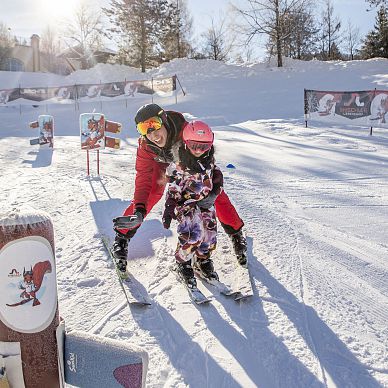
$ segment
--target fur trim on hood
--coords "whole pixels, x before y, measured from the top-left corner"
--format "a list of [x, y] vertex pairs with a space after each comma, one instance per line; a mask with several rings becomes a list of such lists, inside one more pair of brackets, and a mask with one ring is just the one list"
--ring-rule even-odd
[[172, 157], [175, 164], [178, 164], [180, 161], [179, 151], [180, 147], [184, 147], [183, 141], [181, 139], [174, 144], [172, 145], [171, 150]]

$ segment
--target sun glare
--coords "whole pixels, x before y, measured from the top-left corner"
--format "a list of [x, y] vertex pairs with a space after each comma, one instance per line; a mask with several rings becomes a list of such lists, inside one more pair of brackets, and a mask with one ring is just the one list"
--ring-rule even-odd
[[81, 4], [83, 0], [39, 0], [39, 8], [41, 13], [44, 18], [48, 20], [53, 19], [68, 18], [74, 15], [74, 13]]

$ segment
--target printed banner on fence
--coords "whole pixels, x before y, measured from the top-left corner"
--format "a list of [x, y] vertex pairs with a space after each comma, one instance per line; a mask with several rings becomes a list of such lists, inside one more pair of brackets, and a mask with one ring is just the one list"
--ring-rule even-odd
[[0, 105], [13, 104], [27, 104], [40, 105], [56, 103], [73, 103], [76, 101], [88, 102], [89, 101], [108, 101], [114, 99], [123, 99], [143, 94], [157, 94], [161, 96], [171, 96], [176, 87], [176, 76], [171, 77], [147, 80], [101, 83], [54, 87], [37, 87], [6, 89], [0, 89]]
[[349, 91], [345, 92], [335, 91], [327, 91], [305, 90], [305, 110], [306, 120], [328, 121], [355, 125], [379, 127], [388, 128], [388, 91], [377, 90], [361, 91]]

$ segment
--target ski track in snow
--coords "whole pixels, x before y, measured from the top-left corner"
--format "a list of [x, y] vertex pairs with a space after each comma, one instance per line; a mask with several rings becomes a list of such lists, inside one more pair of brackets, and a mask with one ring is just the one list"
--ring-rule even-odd
[[[177, 107], [173, 98], [160, 101], [186, 113], [187, 117], [203, 119], [214, 126], [216, 137], [216, 159], [224, 173], [226, 190], [245, 222], [248, 243], [249, 261], [254, 297], [239, 303], [216, 292], [211, 286], [199, 281], [199, 288], [213, 300], [208, 306], [197, 306], [190, 301], [187, 291], [171, 270], [174, 262], [175, 222], [168, 231], [161, 226], [162, 202], [156, 206], [130, 244], [129, 269], [152, 299], [151, 307], [127, 306], [111, 261], [100, 239], [102, 235], [113, 237], [111, 218], [122, 213], [133, 193], [136, 134], [133, 129], [122, 136], [122, 150], [101, 152], [100, 178], [96, 174], [95, 154], [91, 153], [91, 176], [86, 178], [86, 154], [79, 150], [78, 130], [67, 131], [67, 127], [77, 126], [78, 114], [67, 107], [57, 107], [59, 135], [55, 137], [55, 150], [29, 146], [27, 122], [36, 119], [37, 110], [26, 108], [21, 117], [17, 110], [2, 111], [17, 133], [0, 137], [1, 203], [26, 204], [49, 213], [54, 223], [60, 312], [69, 330], [80, 330], [132, 343], [148, 351], [150, 360], [146, 387], [224, 387], [296, 387], [388, 387], [388, 277], [387, 268], [388, 244], [383, 236], [388, 220], [387, 136], [383, 129], [368, 137], [365, 128], [330, 126], [304, 127], [303, 121], [289, 118], [300, 116], [299, 88], [310, 77], [315, 80], [325, 70], [325, 87], [345, 87], [347, 77], [329, 76], [336, 66], [316, 63], [317, 69], [291, 73], [254, 67], [247, 70], [214, 64], [219, 73], [205, 72], [209, 84], [201, 91], [196, 83], [204, 70], [184, 69], [191, 91]], [[235, 279], [236, 260], [232, 253], [229, 239], [219, 226], [218, 246], [213, 258], [221, 280], [230, 285]], [[122, 107], [104, 102], [104, 108], [113, 120], [126, 122], [141, 104], [140, 98], [123, 113]], [[361, 70], [356, 91], [370, 86], [375, 79]], [[232, 82], [234, 106], [217, 77]], [[277, 101], [286, 79], [298, 86], [288, 88], [282, 105]], [[363, 64], [356, 62], [348, 65], [355, 71], [348, 76], [353, 82]], [[236, 164], [236, 169], [226, 169], [228, 163]], [[260, 87], [250, 77], [259, 77]]]
[[[100, 178], [86, 178], [82, 167], [66, 167], [66, 160], [60, 166], [46, 171], [44, 180], [31, 169], [26, 175], [14, 174], [15, 186], [5, 185], [7, 197], [16, 199], [18, 186], [26, 187], [24, 202], [50, 208], [56, 231], [59, 293], [61, 297], [61, 310], [69, 327], [125, 340], [146, 348], [150, 355], [150, 365], [159, 365], [154, 371], [151, 366], [148, 377], [149, 386], [194, 386], [253, 387], [259, 379], [266, 386], [292, 387], [303, 386], [378, 386], [370, 376], [386, 374], [387, 356], [379, 339], [386, 339], [387, 311], [375, 301], [387, 296], [384, 275], [382, 248], [372, 242], [367, 245], [346, 233], [294, 215], [294, 197], [271, 192], [266, 188], [256, 187], [258, 183], [239, 173], [226, 178], [228, 195], [237, 197], [240, 191], [247, 193], [240, 203], [249, 241], [250, 261], [255, 297], [239, 304], [216, 293], [209, 285], [199, 283], [206, 295], [215, 294], [211, 306], [194, 306], [189, 300], [186, 290], [177, 281], [171, 270], [174, 261], [172, 245], [159, 235], [153, 237], [153, 243], [147, 248], [152, 255], [137, 259], [136, 254], [141, 247], [140, 236], [135, 242], [130, 265], [136, 278], [141, 281], [153, 300], [153, 307], [127, 307], [111, 263], [99, 239], [100, 233], [110, 233], [110, 218], [98, 213], [114, 204], [112, 212], [124, 203], [111, 194], [122, 191], [120, 180], [110, 172]], [[213, 258], [222, 280], [232, 282], [235, 262], [227, 236], [220, 230], [218, 248]], [[56, 188], [54, 197], [36, 196], [49, 183]], [[354, 324], [360, 326], [360, 332], [369, 333], [363, 338], [356, 338], [351, 335]], [[149, 221], [152, 226], [160, 216], [161, 208], [158, 204]], [[65, 140], [58, 139], [58, 153], [69, 146]], [[73, 232], [67, 232], [66, 219], [71, 215]], [[307, 184], [305, 180], [290, 184], [292, 192], [297, 192], [295, 186]], [[64, 156], [70, 164], [75, 155], [70, 150]], [[359, 287], [367, 287], [368, 293], [360, 292]], [[91, 211], [94, 217], [81, 217]], [[90, 229], [95, 230], [94, 237], [90, 237]], [[71, 314], [72, 310], [78, 311], [76, 317]], [[199, 376], [198, 367], [204, 372]], [[28, 147], [23, 152], [28, 155]]]
[[[54, 171], [47, 169], [44, 181], [31, 170], [24, 177], [16, 174], [14, 187], [6, 186], [6, 196], [16, 197], [16, 186], [35, 187], [27, 191], [23, 199], [27, 204], [36, 201], [36, 193], [51, 181], [56, 188], [54, 199], [39, 195], [37, 204], [49, 209], [53, 200], [57, 204], [51, 213], [56, 230], [59, 294], [67, 297], [60, 302], [68, 327], [122, 339], [146, 348], [150, 355], [150, 365], [158, 365], [157, 369], [149, 368], [149, 386], [193, 386], [254, 387], [259, 377], [264, 386], [354, 386], [377, 386], [370, 376], [386, 373], [386, 354], [378, 338], [386, 338], [385, 325], [388, 317], [385, 309], [375, 302], [379, 292], [386, 296], [386, 285], [380, 247], [370, 242], [368, 246], [342, 231], [333, 230], [326, 226], [292, 216], [286, 200], [280, 196], [260, 187], [246, 177], [236, 174], [226, 179], [229, 196], [237, 196], [240, 191], [253, 194], [244, 196], [240, 205], [246, 222], [250, 254], [250, 261], [255, 297], [239, 304], [216, 293], [209, 285], [199, 283], [206, 295], [215, 294], [211, 306], [194, 306], [189, 300], [186, 290], [177, 281], [171, 270], [174, 261], [172, 245], [162, 236], [154, 236], [150, 249], [153, 255], [137, 260], [135, 251], [130, 265], [136, 278], [143, 283], [153, 300], [153, 307], [127, 307], [111, 263], [99, 239], [99, 233], [109, 233], [110, 219], [102, 214], [100, 219], [96, 210], [92, 219], [77, 218], [76, 214], [86, 214], [95, 208], [104, 209], [116, 198], [111, 193], [120, 192], [120, 180], [110, 173], [99, 178], [86, 178], [82, 168], [66, 168], [63, 164]], [[220, 230], [218, 248], [213, 258], [222, 280], [232, 282], [235, 262], [227, 236]], [[351, 328], [355, 323], [371, 334], [362, 339], [351, 336]], [[359, 281], [369, 286], [367, 295], [355, 289]], [[72, 222], [73, 232], [67, 234], [66, 219], [69, 214], [74, 218]], [[160, 218], [161, 206], [157, 206], [151, 218]], [[84, 233], [85, 228], [95, 230], [95, 239]], [[137, 251], [141, 242], [139, 237], [134, 244]], [[57, 139], [58, 143], [67, 148], [66, 141]], [[69, 162], [74, 156], [70, 150], [67, 156]], [[64, 246], [66, 250], [66, 260], [62, 260]], [[348, 271], [347, 277], [335, 274]], [[338, 329], [339, 339], [332, 330]], [[365, 266], [364, 258], [372, 262]], [[117, 207], [123, 205], [122, 201], [117, 201]], [[70, 314], [75, 309], [78, 316]], [[198, 375], [198, 368], [204, 372]]]

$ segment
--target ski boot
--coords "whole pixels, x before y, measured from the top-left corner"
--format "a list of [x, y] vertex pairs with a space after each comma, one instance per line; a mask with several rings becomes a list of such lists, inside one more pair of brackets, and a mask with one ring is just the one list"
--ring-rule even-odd
[[111, 252], [113, 257], [114, 257], [116, 266], [119, 272], [121, 277], [125, 278], [127, 274], [126, 270], [127, 266], [128, 244], [129, 240], [117, 234], [116, 235], [115, 240], [111, 248]]
[[196, 269], [206, 278], [209, 280], [219, 280], [218, 274], [217, 273], [214, 269], [213, 261], [209, 258], [205, 259], [199, 259], [197, 258], [195, 265]]
[[231, 241], [232, 239], [232, 243], [237, 259], [238, 263], [243, 267], [247, 268], [247, 244], [246, 239], [243, 234], [242, 230], [241, 230], [236, 233], [230, 235]]
[[179, 275], [185, 282], [189, 288], [195, 288], [197, 287], [197, 283], [195, 278], [193, 269], [191, 265], [191, 260], [184, 262], [177, 262], [177, 271]]

